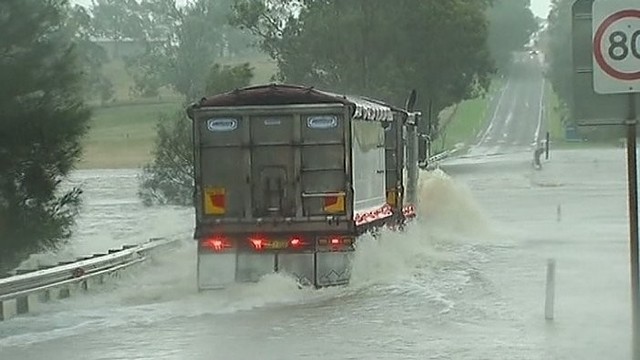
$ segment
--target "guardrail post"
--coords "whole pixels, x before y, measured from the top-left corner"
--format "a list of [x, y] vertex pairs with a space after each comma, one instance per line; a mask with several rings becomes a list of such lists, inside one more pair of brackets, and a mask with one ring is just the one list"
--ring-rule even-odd
[[50, 292], [49, 290], [45, 290], [39, 294], [39, 301], [42, 302], [46, 302], [50, 301]]
[[58, 298], [61, 299], [69, 298], [70, 296], [70, 291], [68, 287], [64, 287], [59, 290]]
[[29, 301], [28, 296], [23, 296], [25, 297], [20, 297], [16, 298], [16, 310], [17, 314], [25, 314], [29, 312]]

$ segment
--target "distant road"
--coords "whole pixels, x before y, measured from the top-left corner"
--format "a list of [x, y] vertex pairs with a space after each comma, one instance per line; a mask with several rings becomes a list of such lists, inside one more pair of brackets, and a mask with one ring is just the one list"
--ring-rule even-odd
[[486, 127], [477, 136], [475, 145], [471, 149], [468, 155], [486, 155], [527, 151], [533, 151], [536, 145], [543, 141], [546, 133], [546, 124], [543, 105], [545, 81], [543, 75], [543, 54], [531, 55], [527, 53], [519, 53], [514, 56], [514, 61], [508, 73], [505, 86], [493, 100], [487, 113]]

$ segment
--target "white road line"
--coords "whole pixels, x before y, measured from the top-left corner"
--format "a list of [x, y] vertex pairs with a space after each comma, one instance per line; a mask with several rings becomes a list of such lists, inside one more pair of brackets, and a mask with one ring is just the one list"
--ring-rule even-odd
[[495, 124], [495, 121], [497, 117], [502, 103], [504, 98], [504, 96], [509, 88], [512, 82], [510, 77], [501, 94], [493, 114], [492, 118], [488, 127], [478, 143], [478, 145], [485, 143], [492, 129]]
[[534, 144], [537, 145], [539, 139], [542, 121], [543, 115], [543, 108], [545, 84], [545, 80], [543, 77], [541, 88], [540, 96], [539, 111], [539, 115], [537, 127], [534, 134]]

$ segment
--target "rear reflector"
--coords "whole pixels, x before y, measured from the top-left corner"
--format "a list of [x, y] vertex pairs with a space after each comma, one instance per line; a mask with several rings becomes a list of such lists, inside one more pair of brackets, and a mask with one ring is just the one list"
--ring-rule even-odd
[[333, 195], [329, 196], [324, 196], [324, 211], [329, 214], [334, 214], [343, 213], [345, 210], [345, 195]]
[[226, 192], [225, 188], [216, 187], [214, 188], [205, 188], [205, 214], [210, 215], [221, 215], [225, 214], [226, 210]]

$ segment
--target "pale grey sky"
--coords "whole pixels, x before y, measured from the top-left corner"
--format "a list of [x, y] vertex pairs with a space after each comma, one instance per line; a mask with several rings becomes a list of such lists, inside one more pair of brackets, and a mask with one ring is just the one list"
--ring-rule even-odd
[[539, 17], [546, 19], [549, 12], [550, 4], [551, 4], [551, 0], [531, 0], [531, 7], [534, 14]]

